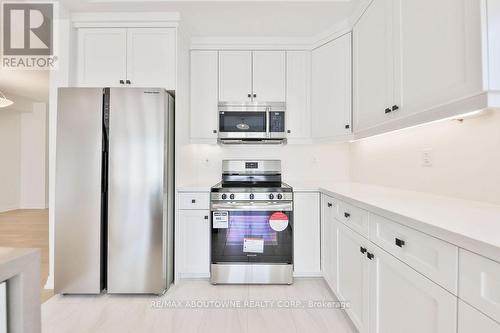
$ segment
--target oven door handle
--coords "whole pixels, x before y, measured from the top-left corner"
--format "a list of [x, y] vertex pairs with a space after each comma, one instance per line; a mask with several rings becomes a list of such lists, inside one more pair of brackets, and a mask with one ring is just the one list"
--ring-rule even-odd
[[211, 203], [211, 211], [250, 211], [248, 210], [257, 211], [293, 211], [293, 206], [292, 202], [282, 202], [274, 203], [276, 202], [250, 203], [225, 202], [223, 203]]

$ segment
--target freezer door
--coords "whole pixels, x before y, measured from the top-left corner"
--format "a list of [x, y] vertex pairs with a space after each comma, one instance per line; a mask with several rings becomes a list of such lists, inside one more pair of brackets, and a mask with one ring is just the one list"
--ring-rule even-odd
[[58, 96], [56, 154], [55, 209], [55, 293], [78, 294], [99, 294], [102, 288], [101, 273], [101, 172], [103, 141], [102, 127], [103, 107], [103, 89], [89, 88], [59, 88]]
[[107, 293], [146, 293], [159, 294], [166, 289], [166, 268], [164, 198], [164, 166], [166, 109], [165, 104], [166, 93], [163, 89], [124, 88], [114, 88], [110, 92], [109, 144], [108, 230]]

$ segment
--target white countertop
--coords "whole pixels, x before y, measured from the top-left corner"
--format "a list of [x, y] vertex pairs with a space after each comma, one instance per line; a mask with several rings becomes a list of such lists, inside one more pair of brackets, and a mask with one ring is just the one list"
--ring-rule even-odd
[[500, 205], [466, 200], [419, 192], [408, 191], [371, 185], [355, 183], [335, 183], [326, 185], [324, 184], [318, 188], [323, 193], [341, 199], [379, 215], [416, 229], [464, 248], [491, 258], [500, 261]]

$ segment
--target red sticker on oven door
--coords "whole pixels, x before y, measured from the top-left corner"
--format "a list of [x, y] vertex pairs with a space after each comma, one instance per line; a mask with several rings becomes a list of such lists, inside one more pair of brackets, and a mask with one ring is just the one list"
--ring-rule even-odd
[[276, 212], [271, 215], [269, 219], [269, 223], [272, 229], [279, 232], [284, 230], [287, 228], [288, 224], [288, 216], [285, 214], [281, 212]]

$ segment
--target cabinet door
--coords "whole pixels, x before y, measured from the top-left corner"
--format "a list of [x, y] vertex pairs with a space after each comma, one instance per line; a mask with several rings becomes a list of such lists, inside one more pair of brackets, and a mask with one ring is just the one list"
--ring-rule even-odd
[[[90, 87], [113, 87], [124, 86], [126, 78], [126, 42], [126, 29], [104, 28], [80, 28], [78, 31], [78, 85]], [[123, 85], [120, 81], [123, 81]]]
[[217, 92], [218, 62], [218, 51], [191, 51], [191, 79], [190, 81], [191, 87], [190, 91], [191, 97], [190, 109], [191, 139], [217, 139], [217, 121], [218, 117], [217, 106], [218, 101]]
[[370, 262], [370, 312], [370, 333], [398, 333], [402, 332], [409, 333], [455, 333], [456, 329], [457, 298], [424, 276], [414, 270], [391, 255], [375, 246], [368, 250], [376, 256]]
[[320, 265], [320, 198], [319, 193], [302, 192], [296, 192], [294, 195], [294, 247], [294, 274], [301, 276], [315, 276], [319, 275], [321, 270]]
[[482, 90], [480, 2], [467, 0], [393, 0], [395, 4], [394, 31], [394, 53], [396, 57], [397, 64], [396, 68], [402, 70], [395, 73], [396, 95], [395, 103], [400, 106], [399, 116], [403, 117], [480, 93]]
[[175, 29], [171, 28], [129, 28], [127, 31], [127, 80], [131, 81], [130, 85], [136, 87], [158, 87], [173, 90], [175, 89], [176, 75], [176, 38]]
[[500, 332], [500, 324], [485, 315], [461, 300], [459, 300], [458, 311], [458, 333], [471, 333], [475, 332], [488, 333], [496, 333]]
[[286, 105], [287, 103], [286, 117], [287, 139], [308, 139], [311, 135], [310, 92], [310, 70], [311, 60], [309, 51], [287, 51], [287, 71], [286, 78], [287, 84]]
[[318, 48], [312, 51], [312, 113], [313, 117], [312, 128], [313, 137], [318, 139], [333, 138], [351, 133], [351, 77], [352, 73], [351, 58], [351, 34], [349, 33]]
[[335, 210], [337, 209], [336, 200], [330, 197], [323, 195], [322, 198], [321, 208], [322, 213], [321, 218], [321, 245], [322, 267], [323, 277], [327, 283], [334, 292], [337, 292], [337, 282], [338, 280], [337, 276], [338, 232], [337, 223], [335, 217]]
[[350, 303], [350, 307], [345, 310], [360, 333], [368, 332], [369, 326], [369, 291], [370, 283], [369, 260], [360, 248], [367, 248], [366, 243], [369, 242], [344, 225], [339, 223], [338, 226], [339, 231], [338, 238], [338, 295], [341, 301], [345, 301]]
[[252, 92], [252, 55], [251, 51], [219, 51], [219, 101], [224, 102], [247, 102], [252, 100], [250, 96]]
[[210, 247], [210, 211], [206, 210], [180, 210], [178, 223], [180, 235], [180, 254], [178, 258], [180, 259], [180, 271], [181, 277], [209, 277]]
[[285, 80], [286, 74], [286, 60], [285, 51], [253, 51], [253, 95], [255, 101], [268, 102], [284, 102], [286, 98], [285, 88], [286, 84]]
[[353, 32], [353, 73], [354, 133], [371, 128], [391, 119], [393, 113], [385, 113], [385, 109], [393, 105], [394, 95], [394, 63], [392, 33], [393, 7], [394, 0], [374, 0], [354, 27]]

